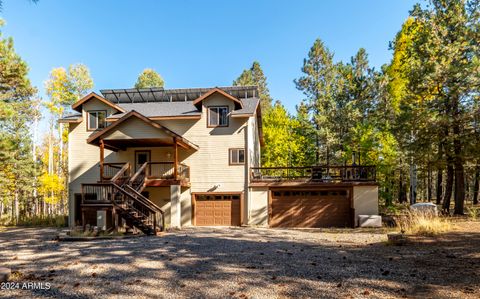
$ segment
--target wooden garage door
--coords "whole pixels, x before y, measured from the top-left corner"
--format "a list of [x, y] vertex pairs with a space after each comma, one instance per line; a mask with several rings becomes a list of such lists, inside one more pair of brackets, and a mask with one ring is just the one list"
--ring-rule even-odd
[[351, 226], [351, 216], [352, 210], [351, 210], [348, 190], [300, 190], [273, 190], [272, 194], [270, 222], [270, 227], [347, 227]]
[[210, 195], [195, 195], [195, 224], [198, 226], [240, 226], [240, 202], [241, 194], [234, 195], [224, 194], [212, 194]]

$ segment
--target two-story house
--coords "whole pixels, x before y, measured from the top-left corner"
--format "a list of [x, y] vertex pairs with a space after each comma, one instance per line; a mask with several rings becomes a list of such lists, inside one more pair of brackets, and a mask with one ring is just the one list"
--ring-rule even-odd
[[[260, 150], [263, 143], [260, 105], [256, 87], [223, 87], [219, 88], [164, 89], [158, 88], [101, 90], [101, 95], [92, 92], [71, 106], [78, 113], [59, 120], [69, 125], [69, 225], [89, 224], [107, 227], [134, 226], [148, 233], [165, 226], [178, 227], [191, 225], [204, 226], [216, 225], [229, 226], [249, 225], [278, 226], [352, 226], [358, 213], [376, 214], [378, 210], [377, 187], [368, 168], [328, 168], [296, 167], [260, 168]], [[304, 223], [295, 219], [311, 219]]]

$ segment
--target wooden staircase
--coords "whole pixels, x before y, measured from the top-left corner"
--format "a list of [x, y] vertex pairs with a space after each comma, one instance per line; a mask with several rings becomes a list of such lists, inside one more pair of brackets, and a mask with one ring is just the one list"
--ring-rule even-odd
[[[112, 209], [112, 214], [116, 215], [125, 220], [127, 226], [137, 228], [147, 235], [154, 235], [165, 228], [164, 213], [157, 205], [141, 194], [145, 184], [147, 162], [132, 176], [130, 176], [130, 170], [131, 168], [129, 163], [125, 163], [117, 173], [109, 180], [91, 184], [82, 184], [82, 206], [88, 206], [111, 205]], [[114, 227], [118, 229], [118, 222], [114, 215]]]

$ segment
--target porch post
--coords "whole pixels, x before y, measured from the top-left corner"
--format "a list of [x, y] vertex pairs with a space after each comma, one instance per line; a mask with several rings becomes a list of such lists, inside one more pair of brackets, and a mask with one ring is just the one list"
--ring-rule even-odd
[[102, 138], [100, 141], [100, 181], [103, 181], [104, 173], [104, 142]]
[[173, 228], [180, 228], [181, 226], [181, 186], [179, 185], [171, 185], [170, 188], [170, 199], [171, 203], [170, 212], [170, 227]]
[[176, 137], [173, 138], [174, 146], [174, 179], [177, 180], [178, 178], [178, 148], [177, 141]]

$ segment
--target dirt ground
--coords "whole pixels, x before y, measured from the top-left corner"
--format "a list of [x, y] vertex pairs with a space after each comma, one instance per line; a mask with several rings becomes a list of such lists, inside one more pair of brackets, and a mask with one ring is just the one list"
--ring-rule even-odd
[[[404, 246], [393, 246], [386, 243], [387, 238], [385, 230], [368, 229], [312, 229], [300, 230], [253, 228], [188, 228], [158, 237], [142, 237], [119, 240], [99, 240], [91, 242], [58, 242], [52, 240], [59, 231], [51, 228], [5, 228], [0, 231], [0, 266], [11, 268], [14, 272], [11, 282], [20, 283], [0, 290], [0, 297], [31, 298], [55, 297], [60, 298], [124, 298], [129, 297], [154, 298], [380, 298], [480, 298], [480, 222], [457, 222], [454, 231], [432, 238], [415, 238], [415, 242]], [[37, 288], [22, 289], [23, 282], [37, 282]], [[50, 288], [44, 289], [48, 281]]]

